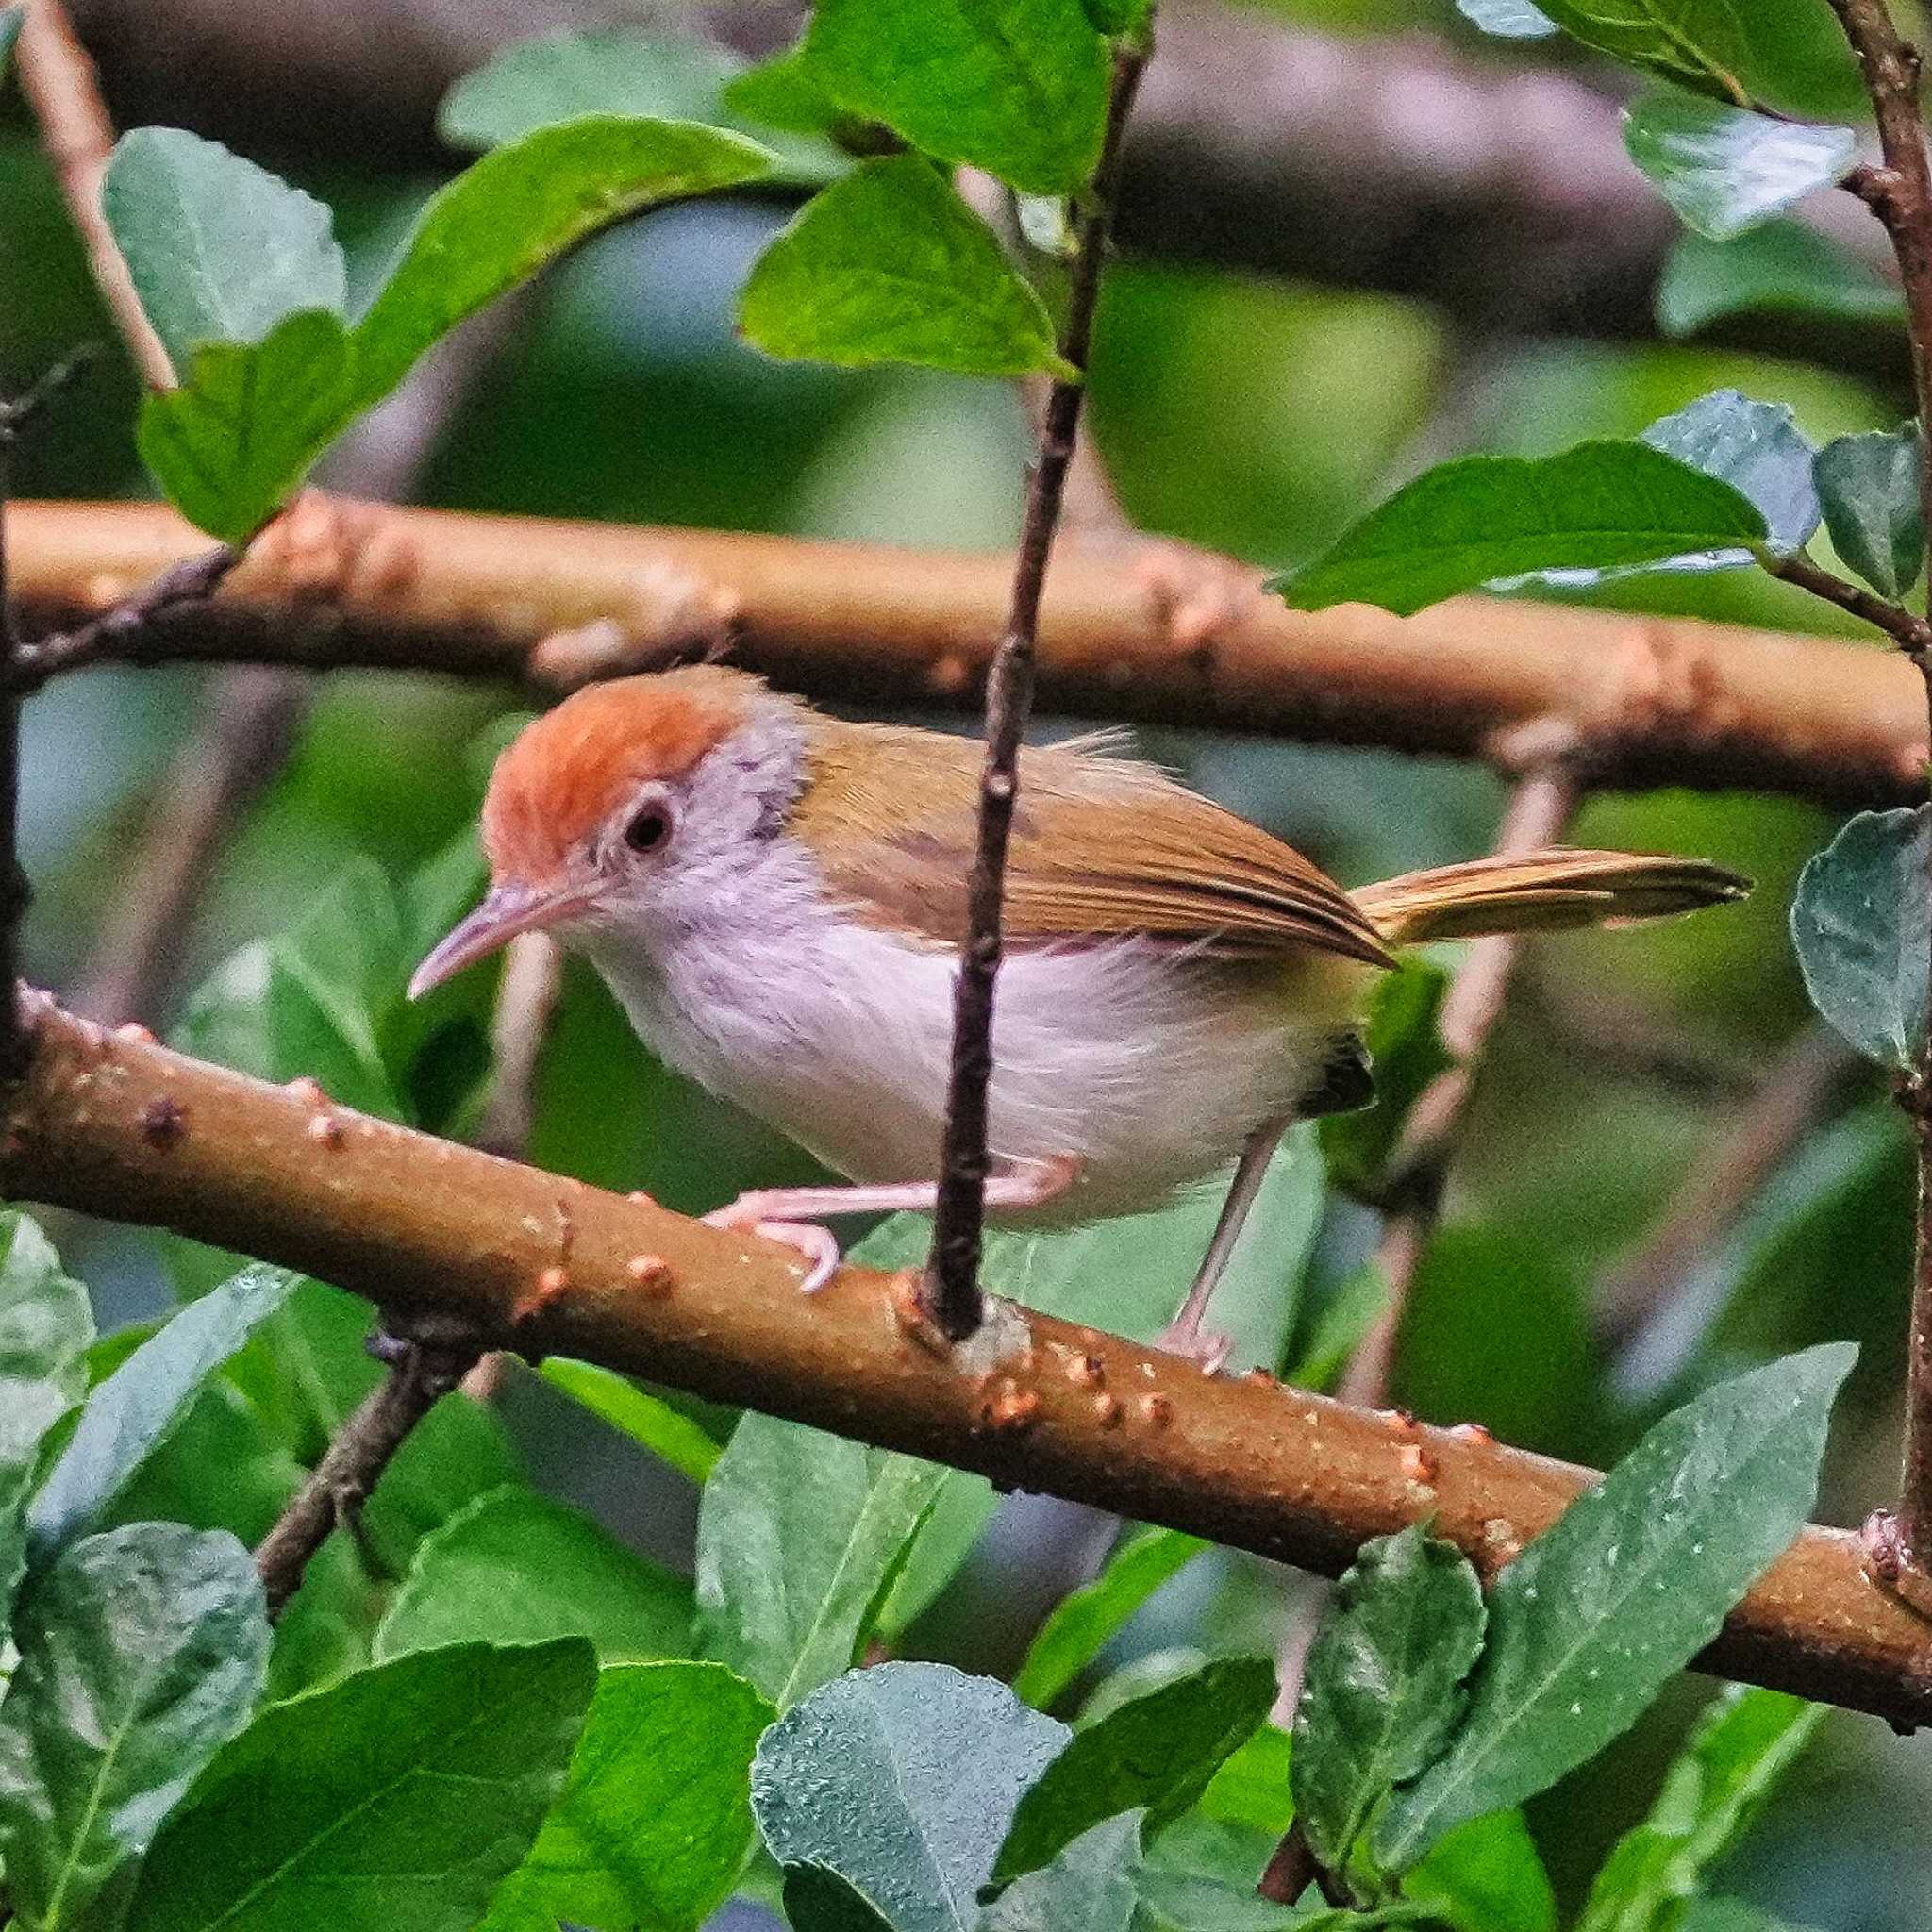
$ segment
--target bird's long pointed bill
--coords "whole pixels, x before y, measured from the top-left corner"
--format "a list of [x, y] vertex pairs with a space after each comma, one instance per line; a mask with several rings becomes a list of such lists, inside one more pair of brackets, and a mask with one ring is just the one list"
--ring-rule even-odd
[[582, 893], [540, 890], [524, 884], [507, 883], [494, 886], [476, 908], [456, 925], [418, 966], [408, 986], [408, 998], [417, 999], [470, 964], [492, 953], [522, 933], [541, 929], [582, 908]]

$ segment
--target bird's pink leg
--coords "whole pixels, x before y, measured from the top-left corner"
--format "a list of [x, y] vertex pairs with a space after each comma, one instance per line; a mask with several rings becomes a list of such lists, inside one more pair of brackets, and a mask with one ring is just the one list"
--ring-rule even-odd
[[[814, 1263], [802, 1285], [802, 1292], [813, 1292], [828, 1280], [841, 1259], [838, 1242], [828, 1230], [816, 1224], [818, 1218], [847, 1214], [904, 1211], [931, 1212], [936, 1205], [938, 1183], [925, 1181], [868, 1185], [808, 1187], [752, 1191], [703, 1218], [708, 1224], [757, 1234], [798, 1248]], [[1066, 1191], [1078, 1176], [1081, 1162], [1072, 1156], [1008, 1163], [988, 1176], [985, 1186], [985, 1205], [994, 1211], [1018, 1211], [1045, 1205]]]
[[1211, 1241], [1194, 1282], [1176, 1318], [1156, 1341], [1158, 1347], [1197, 1362], [1207, 1374], [1218, 1372], [1232, 1344], [1227, 1337], [1205, 1331], [1203, 1324], [1211, 1298], [1232, 1256], [1247, 1218], [1264, 1180], [1273, 1153], [1291, 1122], [1286, 1116], [1265, 1123], [1251, 1133], [1244, 1145]]

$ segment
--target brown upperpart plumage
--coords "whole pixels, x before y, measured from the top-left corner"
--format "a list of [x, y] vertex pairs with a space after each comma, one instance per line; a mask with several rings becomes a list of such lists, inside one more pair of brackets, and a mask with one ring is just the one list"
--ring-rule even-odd
[[[1017, 947], [1143, 935], [1229, 959], [1266, 959], [1313, 951], [1376, 966], [1392, 964], [1391, 947], [1429, 939], [1584, 925], [1668, 914], [1741, 895], [1746, 882], [1702, 860], [1566, 850], [1474, 861], [1346, 891], [1285, 842], [1143, 764], [1076, 743], [1024, 751], [1004, 899], [1004, 930]], [[839, 721], [791, 698], [771, 698], [760, 678], [722, 665], [700, 665], [601, 683], [576, 693], [525, 729], [497, 763], [483, 810], [482, 834], [495, 879], [541, 886], [554, 880], [645, 782], [679, 779], [732, 733], [783, 705], [805, 740], [803, 783], [784, 827], [810, 851], [831, 892], [857, 923], [936, 944], [959, 944], [967, 929], [968, 877], [975, 839], [982, 752], [977, 741], [910, 727]]]

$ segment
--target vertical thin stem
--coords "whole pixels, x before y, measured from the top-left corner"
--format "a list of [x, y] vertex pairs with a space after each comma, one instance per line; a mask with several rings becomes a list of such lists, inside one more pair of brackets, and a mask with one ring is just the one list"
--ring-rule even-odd
[[1031, 705], [1040, 612], [1046, 575], [1075, 446], [1095, 308], [1119, 173], [1123, 136], [1146, 56], [1144, 47], [1124, 43], [1118, 48], [1101, 159], [1078, 217], [1078, 242], [1058, 352], [1074, 374], [1055, 382], [1047, 399], [1027, 495], [1008, 621], [990, 672], [986, 718], [987, 743], [967, 928], [956, 989], [955, 1027], [932, 1255], [926, 1276], [926, 1312], [947, 1338], [960, 1340], [976, 1330], [984, 1311], [977, 1280], [983, 1230], [995, 980], [1002, 956], [1002, 914], [1006, 862], [1018, 787], [1019, 752]]
[[11, 420], [0, 427], [0, 1081], [14, 1078], [25, 1066], [27, 1042], [21, 1022], [18, 988], [20, 961], [19, 931], [26, 908], [29, 889], [19, 858], [20, 753], [22, 700], [16, 677], [21, 651], [7, 576], [6, 511], [10, 491]]
[[1908, 1330], [1907, 1398], [1902, 1463], [1901, 1499], [1897, 1513], [1899, 1557], [1905, 1563], [1922, 1571], [1932, 1561], [1932, 1105], [1923, 1091], [1906, 1101], [1912, 1125], [1918, 1163], [1917, 1212], [1913, 1291]]
[[[1876, 119], [1884, 165], [1860, 170], [1848, 181], [1886, 227], [1898, 261], [1906, 302], [1917, 412], [1923, 434], [1932, 427], [1932, 158], [1928, 156], [1920, 103], [1922, 56], [1898, 32], [1884, 0], [1830, 0], [1858, 61]], [[1904, 1568], [1921, 1572], [1932, 1558], [1932, 1058], [1901, 1087], [1900, 1100], [1913, 1124], [1919, 1174], [1907, 1410], [1897, 1535]], [[1932, 574], [1932, 463], [1921, 458], [1921, 504], [1925, 522], [1928, 574]], [[1923, 647], [1907, 651], [1927, 685], [1928, 745], [1932, 742], [1932, 659]]]

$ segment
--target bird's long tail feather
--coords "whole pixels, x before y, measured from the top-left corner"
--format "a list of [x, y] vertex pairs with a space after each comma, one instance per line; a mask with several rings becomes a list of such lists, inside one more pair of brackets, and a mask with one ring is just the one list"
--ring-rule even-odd
[[1708, 861], [1682, 858], [1557, 848], [1512, 858], [1493, 857], [1416, 873], [1358, 890], [1354, 898], [1393, 947], [1438, 940], [1613, 924], [1663, 917], [1744, 897], [1751, 882]]

